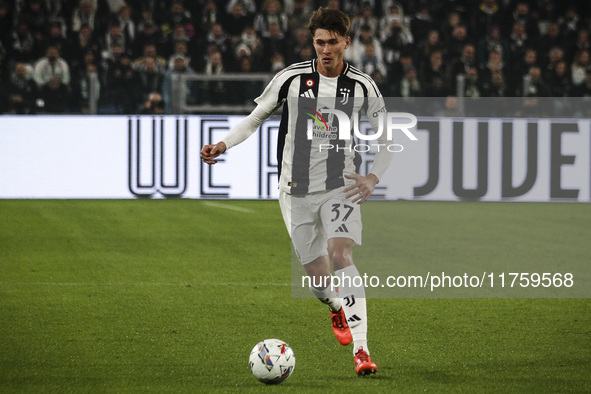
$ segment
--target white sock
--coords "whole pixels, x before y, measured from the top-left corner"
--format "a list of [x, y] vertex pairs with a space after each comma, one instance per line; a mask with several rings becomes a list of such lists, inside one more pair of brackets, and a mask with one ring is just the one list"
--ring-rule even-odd
[[[362, 279], [356, 267], [352, 265], [336, 271], [334, 275], [339, 277], [341, 281], [340, 283], [339, 294], [342, 298], [343, 308], [353, 339], [353, 355], [361, 348], [369, 353], [367, 345], [367, 314], [365, 292]], [[361, 286], [355, 286], [354, 284], [361, 284]]]
[[338, 298], [335, 291], [330, 289], [330, 286], [323, 289], [319, 289], [311, 286], [310, 289], [313, 294], [323, 303], [329, 306], [330, 310], [333, 312], [337, 312], [341, 309], [342, 303], [340, 298]]

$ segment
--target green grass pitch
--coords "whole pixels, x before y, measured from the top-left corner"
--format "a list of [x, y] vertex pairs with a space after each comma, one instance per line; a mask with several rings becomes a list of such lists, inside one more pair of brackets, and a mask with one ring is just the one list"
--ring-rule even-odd
[[[329, 327], [328, 312], [315, 299], [290, 297], [290, 243], [276, 201], [131, 200], [127, 201], [1, 200], [0, 205], [0, 392], [120, 392], [401, 392], [414, 391], [499, 392], [591, 392], [591, 299], [481, 298], [373, 298], [368, 300], [372, 357], [379, 367], [377, 375], [362, 379], [355, 376], [350, 347], [339, 346]], [[392, 202], [379, 205], [397, 211], [395, 227], [410, 230], [397, 232], [396, 242], [402, 245], [396, 258], [405, 264], [436, 259], [505, 258], [512, 253], [511, 249], [499, 254], [492, 248], [509, 236], [520, 238], [514, 251], [522, 260], [553, 252], [562, 259], [591, 259], [589, 232], [591, 211], [586, 204], [535, 204]], [[253, 379], [247, 366], [250, 350], [260, 339], [279, 337], [293, 346], [297, 360], [294, 375], [280, 386], [268, 387]], [[469, 224], [478, 217], [478, 226]]]

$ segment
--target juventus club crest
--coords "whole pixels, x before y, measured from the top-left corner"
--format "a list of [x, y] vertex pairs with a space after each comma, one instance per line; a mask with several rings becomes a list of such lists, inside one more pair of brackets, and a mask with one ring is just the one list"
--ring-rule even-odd
[[342, 95], [341, 104], [345, 105], [347, 104], [350, 93], [350, 89], [346, 88], [340, 88], [340, 94]]

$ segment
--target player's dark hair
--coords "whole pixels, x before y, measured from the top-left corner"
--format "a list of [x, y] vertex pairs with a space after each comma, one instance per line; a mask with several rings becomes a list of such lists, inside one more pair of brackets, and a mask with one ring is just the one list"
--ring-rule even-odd
[[323, 7], [314, 12], [310, 18], [307, 28], [308, 28], [313, 37], [317, 29], [324, 29], [333, 32], [335, 32], [344, 37], [348, 37], [351, 23], [349, 17], [344, 13], [339, 10]]

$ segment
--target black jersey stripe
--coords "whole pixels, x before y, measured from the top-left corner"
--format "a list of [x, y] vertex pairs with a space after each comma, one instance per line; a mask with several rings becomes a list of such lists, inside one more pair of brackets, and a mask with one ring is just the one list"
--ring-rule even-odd
[[[278, 172], [278, 176], [281, 177], [283, 155], [283, 151], [285, 146], [285, 142], [287, 137], [290, 113], [289, 102], [286, 106], [284, 103], [283, 113], [278, 132], [277, 152]], [[300, 74], [296, 74], [287, 79], [282, 85], [279, 90], [277, 102], [279, 102], [287, 99], [288, 92], [292, 82], [296, 78], [300, 76]]]
[[350, 67], [349, 71], [353, 74], [357, 75], [366, 79], [373, 88], [375, 93], [377, 97], [380, 97], [381, 95], [377, 86], [373, 80], [366, 74], [353, 67]]
[[[309, 192], [310, 178], [310, 169], [312, 141], [308, 139], [307, 132], [307, 123], [309, 118], [304, 111], [299, 111], [303, 107], [311, 106], [316, 107], [316, 99], [300, 98], [299, 102], [305, 105], [299, 104], [297, 109], [292, 108], [292, 116], [296, 115], [295, 126], [295, 134], [293, 137], [294, 143], [291, 184], [291, 193], [295, 195], [305, 194]], [[312, 73], [299, 75], [299, 96], [305, 93], [311, 91], [314, 97], [318, 97], [319, 81], [319, 74], [313, 71]], [[298, 111], [294, 114], [293, 110]]]

